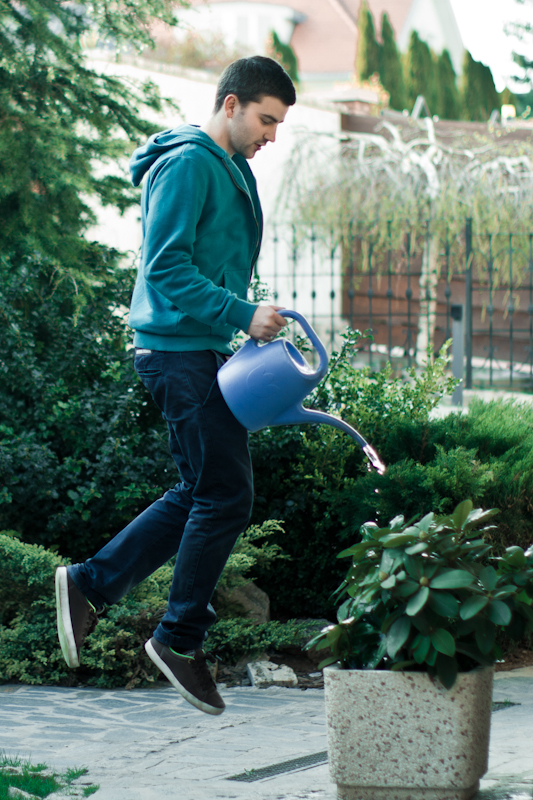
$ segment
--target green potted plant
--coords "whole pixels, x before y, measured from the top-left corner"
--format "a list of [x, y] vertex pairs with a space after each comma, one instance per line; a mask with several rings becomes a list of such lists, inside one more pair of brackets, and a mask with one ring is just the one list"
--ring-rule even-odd
[[427, 798], [433, 800], [466, 800], [474, 795], [487, 766], [491, 705], [493, 666], [503, 656], [497, 642], [497, 631], [503, 628], [510, 637], [519, 638], [533, 629], [533, 548], [510, 547], [500, 559], [491, 557], [491, 548], [484, 537], [497, 510], [474, 509], [471, 500], [465, 500], [450, 515], [437, 517], [431, 512], [418, 521], [395, 517], [386, 528], [370, 522], [361, 527], [362, 540], [338, 555], [352, 559], [346, 577], [334, 595], [338, 605], [338, 624], [327, 626], [306, 648], [329, 648], [332, 654], [321, 663], [324, 669], [330, 771], [338, 787], [338, 800], [385, 800]]

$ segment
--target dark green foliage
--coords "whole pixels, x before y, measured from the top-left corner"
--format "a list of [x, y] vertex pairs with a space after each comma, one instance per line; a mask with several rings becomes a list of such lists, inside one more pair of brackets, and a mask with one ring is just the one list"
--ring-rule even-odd
[[502, 554], [508, 546], [517, 544], [526, 549], [533, 540], [533, 531], [531, 498], [533, 490], [533, 410], [528, 406], [501, 401], [486, 403], [474, 400], [466, 415], [454, 414], [440, 420], [411, 422], [406, 420], [394, 426], [394, 434], [382, 440], [380, 453], [385, 462], [391, 465], [384, 476], [369, 474], [349, 488], [345, 498], [355, 530], [367, 519], [386, 520], [401, 510], [407, 516], [420, 514], [431, 505], [437, 513], [449, 513], [467, 492], [477, 505], [500, 508], [500, 513], [489, 536], [497, 554]]
[[237, 618], [222, 619], [214, 625], [210, 632], [205, 648], [215, 652], [225, 661], [234, 663], [243, 656], [252, 658], [268, 650], [280, 651], [304, 645], [306, 637], [306, 627], [304, 623], [293, 620], [283, 623], [278, 621], [256, 624], [250, 620]]
[[165, 428], [150, 397], [133, 372], [131, 355], [125, 349], [130, 336], [123, 322], [124, 307], [128, 305], [133, 277], [131, 270], [118, 268], [108, 252], [94, 250], [94, 272], [106, 278], [95, 287], [80, 309], [70, 280], [60, 278], [47, 260], [25, 260], [17, 269], [7, 259], [0, 263], [0, 343], [2, 354], [0, 365], [0, 503], [0, 528], [15, 528], [25, 541], [54, 547], [72, 559], [85, 558], [178, 478], [167, 450]]
[[[95, 630], [88, 638], [82, 652], [81, 667], [74, 671], [66, 666], [57, 640], [54, 583], [55, 569], [66, 561], [41, 546], [22, 543], [13, 532], [0, 533], [0, 682], [20, 682], [32, 684], [89, 685], [106, 687], [146, 685], [159, 677], [159, 672], [146, 655], [143, 647], [165, 612], [174, 564], [169, 562], [140, 584], [117, 604], [106, 609]], [[221, 619], [211, 628], [207, 646], [229, 661], [251, 653], [278, 649], [305, 640], [305, 632], [298, 624], [274, 622], [258, 626], [246, 619]], [[237, 544], [222, 580], [223, 585], [234, 585], [241, 576], [254, 577], [254, 566], [259, 563], [267, 574], [275, 560], [283, 557], [279, 548], [268, 545], [269, 532], [280, 525], [267, 523], [261, 528], [252, 528], [243, 535]]]
[[389, 104], [391, 108], [398, 110], [404, 110], [406, 103], [405, 89], [401, 59], [395, 40], [394, 33], [387, 12], [384, 12], [382, 17], [381, 30], [381, 36], [382, 42], [379, 53], [379, 74], [381, 83], [390, 96]]
[[[138, 199], [125, 174], [116, 170], [117, 159], [128, 154], [131, 142], [146, 138], [153, 128], [144, 115], [146, 105], [155, 110], [161, 110], [161, 101], [153, 86], [138, 87], [88, 69], [84, 61], [80, 40], [84, 34], [99, 31], [102, 37], [109, 36], [119, 43], [127, 39], [133, 45], [143, 46], [149, 43], [149, 22], [154, 17], [172, 21], [172, 4], [167, 0], [128, 1], [114, 7], [94, 1], [83, 5], [52, 0], [25, 0], [23, 6], [14, 0], [4, 0], [0, 7], [0, 117], [3, 121], [0, 142], [0, 252], [20, 257], [37, 252], [52, 259], [57, 269], [66, 271], [81, 284], [89, 278], [94, 246], [80, 236], [94, 220], [94, 214], [87, 202], [87, 196], [96, 196], [101, 203], [123, 209]], [[111, 167], [110, 171], [93, 171], [94, 162]]]
[[357, 77], [362, 81], [368, 81], [375, 73], [379, 74], [380, 66], [380, 47], [376, 39], [374, 23], [372, 15], [368, 7], [366, 0], [362, 0], [358, 20], [358, 37], [355, 69]]
[[[349, 436], [325, 425], [272, 428], [253, 435], [251, 441], [256, 490], [253, 518], [261, 521], [269, 516], [285, 521], [285, 534], [272, 536], [291, 557], [291, 561], [279, 563], [274, 574], [265, 577], [258, 571], [258, 584], [270, 594], [272, 611], [284, 617], [325, 616], [329, 607], [328, 598], [340, 578], [339, 567], [334, 555], [359, 526], [359, 509], [351, 498], [363, 496], [363, 514], [370, 515], [380, 499], [374, 492], [374, 482], [378, 476], [369, 473], [360, 448]], [[444, 357], [432, 364], [419, 376], [412, 375], [410, 384], [390, 379], [390, 367], [378, 373], [355, 369], [351, 364], [351, 356], [360, 336], [353, 332], [346, 336], [345, 346], [341, 352], [332, 356], [328, 376], [310, 398], [307, 406], [335, 414], [339, 414], [358, 429], [374, 445], [381, 456], [386, 456], [385, 442], [396, 442], [398, 428], [404, 425], [421, 425], [427, 422], [429, 412], [451, 385], [443, 375], [447, 363]]]
[[411, 34], [408, 49], [404, 58], [404, 76], [408, 109], [411, 111], [419, 94], [424, 97], [429, 108], [431, 114], [436, 113], [437, 97], [437, 81], [435, 61], [432, 52], [427, 44], [419, 38], [417, 32], [413, 30]]
[[408, 670], [421, 671], [436, 675], [446, 688], [452, 687], [459, 672], [469, 671], [479, 666], [489, 666], [503, 656], [495, 638], [501, 629], [517, 640], [533, 628], [533, 547], [526, 553], [518, 546], [508, 547], [501, 559], [490, 559], [491, 548], [486, 543], [489, 522], [498, 510], [482, 511], [468, 500], [459, 504], [450, 515], [438, 516], [431, 512], [417, 522], [396, 515], [387, 526], [379, 527], [373, 521], [361, 527], [362, 540], [341, 553], [339, 557], [351, 557], [352, 563], [335, 596], [338, 605], [338, 624], [330, 626], [309, 642], [308, 647], [329, 648], [332, 653], [321, 665], [340, 661], [341, 668]]
[[280, 63], [289, 75], [294, 83], [298, 84], [299, 80], [298, 71], [298, 61], [293, 49], [289, 44], [282, 43], [275, 31], [271, 31], [267, 44], [268, 55]]
[[487, 121], [494, 109], [499, 110], [501, 104], [499, 95], [495, 88], [494, 82], [490, 68], [480, 62], [475, 61], [467, 50], [465, 52], [461, 85], [462, 118], [466, 120], [479, 121]]
[[437, 59], [436, 67], [437, 81], [437, 98], [436, 113], [443, 119], [456, 120], [460, 119], [461, 112], [459, 91], [456, 82], [456, 77], [448, 50], [444, 49]]
[[137, 588], [121, 603], [108, 610], [84, 648], [81, 669], [74, 672], [66, 666], [59, 647], [55, 625], [54, 571], [64, 560], [39, 546], [24, 544], [14, 537], [0, 533], [0, 576], [2, 617], [0, 621], [0, 682], [12, 681], [33, 684], [51, 684], [74, 685], [80, 682], [90, 685], [107, 687], [131, 685], [152, 680], [159, 674], [145, 654], [142, 645], [151, 634], [165, 605], [172, 569], [168, 566], [164, 567]]

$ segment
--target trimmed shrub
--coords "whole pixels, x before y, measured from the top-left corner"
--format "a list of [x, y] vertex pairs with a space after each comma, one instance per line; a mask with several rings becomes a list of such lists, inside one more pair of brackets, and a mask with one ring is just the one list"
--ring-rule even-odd
[[[57, 640], [54, 582], [55, 569], [66, 561], [41, 546], [21, 542], [14, 532], [2, 532], [0, 539], [0, 682], [21, 682], [30, 684], [89, 685], [108, 688], [123, 686], [147, 685], [159, 677], [159, 671], [146, 655], [143, 646], [164, 614], [173, 572], [173, 559], [140, 584], [117, 604], [105, 610], [96, 628], [84, 644], [81, 667], [74, 671], [66, 666]], [[207, 647], [230, 661], [253, 652], [278, 649], [294, 642], [299, 630], [297, 623], [284, 624], [275, 622], [257, 626], [245, 619], [221, 619], [211, 628]], [[225, 586], [235, 586], [253, 574], [254, 567], [259, 563], [266, 574], [284, 556], [279, 546], [269, 544], [268, 537], [282, 526], [272, 520], [263, 526], [254, 526], [241, 536], [231, 556], [221, 580]]]

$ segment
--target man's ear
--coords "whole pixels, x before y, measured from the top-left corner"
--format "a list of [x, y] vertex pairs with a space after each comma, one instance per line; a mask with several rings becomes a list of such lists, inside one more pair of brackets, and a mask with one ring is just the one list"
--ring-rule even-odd
[[238, 100], [237, 96], [233, 94], [229, 94], [224, 101], [224, 110], [227, 118], [233, 118], [235, 111], [238, 104]]

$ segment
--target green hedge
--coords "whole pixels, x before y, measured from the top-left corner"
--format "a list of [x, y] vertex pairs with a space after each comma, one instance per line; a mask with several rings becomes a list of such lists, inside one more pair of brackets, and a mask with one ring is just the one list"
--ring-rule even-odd
[[[352, 366], [360, 335], [348, 332], [344, 349], [332, 358], [328, 375], [307, 402], [311, 407], [344, 416], [374, 445], [389, 468], [383, 477], [368, 471], [359, 447], [344, 433], [330, 427], [312, 425], [266, 429], [251, 436], [256, 491], [252, 522], [261, 525], [265, 519], [284, 520], [284, 532], [275, 532], [271, 540], [291, 558], [268, 570], [259, 561], [248, 575], [270, 595], [272, 614], [280, 620], [331, 615], [329, 597], [341, 578], [337, 553], [356, 537], [361, 523], [404, 515], [447, 512], [468, 496], [477, 506], [501, 509], [493, 541], [497, 552], [512, 544], [527, 545], [533, 540], [530, 501], [533, 478], [533, 413], [529, 407], [501, 403], [473, 403], [468, 414], [430, 421], [430, 413], [443, 394], [451, 391], [444, 357], [420, 372], [394, 379], [389, 368], [373, 373]], [[0, 315], [10, 322], [0, 328], [0, 529], [14, 529], [23, 542], [42, 545], [75, 562], [88, 557], [179, 478], [168, 452], [166, 429], [157, 409], [133, 371], [127, 347], [129, 336], [123, 320], [133, 277], [131, 271], [112, 272], [109, 282], [100, 284], [80, 304], [64, 281], [54, 285], [54, 266], [40, 261], [26, 263], [23, 270], [4, 270], [0, 284]]]
[[[72, 670], [66, 666], [57, 639], [54, 582], [55, 569], [65, 561], [41, 546], [21, 542], [13, 531], [0, 533], [0, 682], [19, 682], [31, 684], [90, 685], [109, 688], [120, 686], [132, 687], [148, 685], [161, 675], [146, 655], [143, 646], [165, 612], [174, 563], [169, 562], [140, 584], [119, 603], [105, 610], [94, 632], [83, 646], [80, 669]], [[307, 641], [307, 627], [293, 621], [284, 624], [277, 621], [258, 625], [241, 618], [225, 618], [221, 608], [221, 618], [211, 629], [206, 646], [226, 661], [232, 662], [244, 655], [250, 656], [267, 650], [276, 650]], [[230, 589], [244, 582], [249, 572], [259, 563], [267, 573], [285, 558], [279, 546], [269, 543], [270, 536], [282, 528], [274, 521], [260, 526], [253, 526], [241, 536], [221, 578], [221, 584]]]

